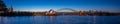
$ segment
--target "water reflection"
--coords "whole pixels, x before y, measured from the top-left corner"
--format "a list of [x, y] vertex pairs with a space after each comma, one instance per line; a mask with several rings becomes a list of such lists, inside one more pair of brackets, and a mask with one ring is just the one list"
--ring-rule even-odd
[[[118, 22], [120, 22], [120, 18], [119, 20], [120, 16], [17, 16], [15, 17], [0, 17], [0, 24], [119, 24]], [[96, 23], [94, 23], [94, 22], [95, 22]]]

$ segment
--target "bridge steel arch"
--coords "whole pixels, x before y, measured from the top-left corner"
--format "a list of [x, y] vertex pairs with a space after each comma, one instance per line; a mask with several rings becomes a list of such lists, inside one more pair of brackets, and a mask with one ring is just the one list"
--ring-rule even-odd
[[62, 11], [63, 10], [67, 10], [75, 12], [78, 11], [70, 8], [63, 8], [61, 9], [56, 10], [56, 12]]

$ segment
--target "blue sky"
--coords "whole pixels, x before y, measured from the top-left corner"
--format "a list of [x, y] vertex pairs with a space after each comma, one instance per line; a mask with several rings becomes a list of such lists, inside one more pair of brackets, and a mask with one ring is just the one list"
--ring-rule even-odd
[[9, 7], [10, 7], [11, 3], [14, 8], [14, 10], [41, 10], [39, 11], [43, 10], [47, 10], [52, 9], [56, 10], [64, 8], [70, 8], [76, 10], [100, 10], [105, 11], [109, 11], [113, 12], [111, 11], [115, 12], [119, 12], [120, 6], [120, 4], [118, 0], [3, 0], [5, 4]]

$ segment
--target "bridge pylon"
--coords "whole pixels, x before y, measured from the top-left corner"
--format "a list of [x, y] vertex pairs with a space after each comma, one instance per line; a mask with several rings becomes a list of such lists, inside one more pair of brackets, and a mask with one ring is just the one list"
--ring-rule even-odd
[[82, 16], [83, 14], [83, 12], [81, 11], [79, 11], [79, 15]]

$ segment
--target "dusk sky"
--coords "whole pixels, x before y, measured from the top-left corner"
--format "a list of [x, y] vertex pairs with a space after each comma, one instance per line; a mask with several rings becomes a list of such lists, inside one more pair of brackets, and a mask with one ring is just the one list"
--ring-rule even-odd
[[120, 1], [116, 0], [3, 0], [4, 2], [7, 6], [8, 7], [12, 6], [11, 5], [11, 3], [15, 11], [16, 10], [35, 10], [42, 11], [46, 10], [44, 11], [48, 10], [47, 11], [51, 9], [58, 10], [59, 9], [66, 8], [70, 8], [76, 10], [98, 10], [107, 11], [116, 12], [120, 12], [119, 10], [120, 8], [120, 2], [119, 4]]

